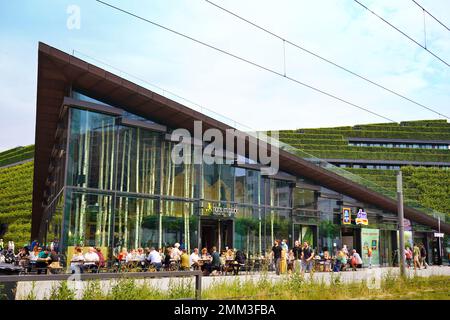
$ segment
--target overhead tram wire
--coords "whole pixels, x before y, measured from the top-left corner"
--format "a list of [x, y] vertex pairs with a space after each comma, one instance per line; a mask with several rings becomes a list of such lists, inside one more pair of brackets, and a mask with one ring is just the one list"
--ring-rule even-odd
[[413, 2], [425, 12], [436, 21], [449, 31], [450, 31], [450, 28], [448, 27], [442, 22], [438, 19], [422, 6], [414, 0], [412, 0]]
[[406, 33], [395, 26], [379, 15], [357, 0], [353, 1], [357, 3], [375, 16], [377, 17], [381, 20], [400, 33], [414, 43], [429, 53], [437, 59], [449, 67], [450, 67], [450, 64], [441, 58], [436, 54], [418, 42], [408, 35]]
[[317, 88], [313, 86], [274, 70], [247, 59], [241, 57], [227, 51], [214, 46], [177, 31], [164, 26], [148, 19], [142, 17], [133, 13], [110, 4], [101, 0], [95, 0], [98, 2], [111, 8], [158, 27], [182, 37], [224, 54], [241, 61], [273, 74], [280, 76], [300, 85], [344, 103], [359, 109], [386, 120], [390, 122], [396, 123], [398, 122], [394, 120], [377, 113], [367, 108], [349, 101], [327, 92]]
[[386, 87], [357, 73], [330, 60], [321, 56], [317, 53], [311, 51], [305, 48], [300, 45], [288, 40], [281, 36], [237, 14], [209, 0], [203, 0], [208, 3], [229, 14], [241, 20], [270, 35], [283, 41], [283, 46], [284, 54], [285, 56], [285, 49], [284, 47], [286, 43], [291, 45], [317, 58], [342, 70], [367, 82], [414, 104], [445, 118], [450, 119], [450, 116], [445, 115], [434, 109], [412, 99], [407, 97], [404, 95]]

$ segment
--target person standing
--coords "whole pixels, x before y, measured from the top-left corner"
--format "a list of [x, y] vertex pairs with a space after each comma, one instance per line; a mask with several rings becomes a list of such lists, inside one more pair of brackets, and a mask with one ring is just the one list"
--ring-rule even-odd
[[295, 272], [296, 272], [300, 271], [301, 265], [301, 259], [302, 249], [300, 243], [300, 241], [296, 240], [294, 244], [293, 252], [294, 256], [294, 268]]
[[280, 241], [279, 240], [275, 240], [274, 245], [272, 248], [272, 252], [273, 260], [275, 264], [275, 268], [277, 276], [278, 275], [280, 275], [280, 267], [281, 259], [282, 249], [280, 245]]
[[212, 272], [216, 273], [215, 274], [219, 272], [221, 269], [220, 255], [215, 246], [213, 246], [211, 255], [212, 257]]
[[421, 256], [419, 247], [418, 247], [417, 243], [415, 243], [413, 249], [413, 257], [414, 265], [414, 269], [415, 271], [417, 267], [420, 271], [420, 256]]
[[0, 239], [0, 254], [2, 252], [4, 248], [4, 244], [3, 239]]
[[420, 262], [421, 266], [422, 266], [426, 269], [428, 268], [428, 264], [426, 260], [427, 258], [427, 252], [422, 242], [420, 245]]
[[367, 250], [368, 266], [370, 270], [372, 266], [372, 250], [370, 246], [367, 246]]
[[302, 252], [302, 271], [310, 272], [312, 268], [312, 260], [314, 256], [313, 250], [310, 248], [308, 242], [305, 241], [304, 244]]

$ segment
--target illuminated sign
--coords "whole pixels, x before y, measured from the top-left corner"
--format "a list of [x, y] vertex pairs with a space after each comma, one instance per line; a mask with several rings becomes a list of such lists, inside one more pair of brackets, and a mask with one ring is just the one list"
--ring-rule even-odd
[[347, 208], [345, 207], [343, 208], [342, 217], [342, 224], [347, 225], [351, 224], [351, 208]]
[[368, 225], [367, 213], [362, 209], [359, 209], [356, 220], [355, 219], [356, 224]]
[[238, 208], [235, 207], [231, 208], [226, 207], [214, 206], [210, 203], [209, 202], [207, 206], [204, 210], [205, 214], [210, 215], [220, 216], [229, 217], [235, 216], [238, 212]]

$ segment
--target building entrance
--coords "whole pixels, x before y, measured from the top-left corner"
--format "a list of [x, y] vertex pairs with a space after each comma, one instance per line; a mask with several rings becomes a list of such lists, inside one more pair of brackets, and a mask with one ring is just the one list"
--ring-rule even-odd
[[214, 245], [220, 253], [225, 247], [232, 248], [233, 246], [233, 225], [234, 221], [232, 219], [228, 219], [222, 220], [223, 219], [202, 218], [200, 222], [200, 249], [207, 248], [209, 252]]
[[361, 230], [356, 228], [343, 228], [342, 231], [342, 247], [346, 246], [349, 251], [355, 248], [357, 252], [361, 254]]

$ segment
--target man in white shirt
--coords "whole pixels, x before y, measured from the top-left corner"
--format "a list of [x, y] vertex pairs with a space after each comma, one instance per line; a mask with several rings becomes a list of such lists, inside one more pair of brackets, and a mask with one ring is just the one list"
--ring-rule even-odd
[[179, 249], [180, 245], [179, 243], [175, 243], [174, 246], [174, 247], [171, 252], [171, 259], [176, 260], [174, 261], [179, 261], [181, 256], [181, 250]]
[[87, 270], [92, 270], [96, 271], [97, 270], [99, 261], [99, 257], [96, 251], [93, 247], [89, 247], [88, 251], [84, 256], [84, 268]]
[[362, 266], [362, 260], [360, 256], [356, 251], [354, 248], [352, 251], [352, 255], [351, 264], [354, 271], [356, 271], [356, 268]]
[[197, 269], [198, 267], [198, 260], [200, 259], [199, 252], [198, 248], [194, 248], [194, 250], [192, 254], [190, 256], [190, 265], [193, 269]]
[[154, 249], [156, 248], [152, 247], [151, 246], [150, 251], [148, 258], [147, 258], [150, 264], [154, 265], [157, 271], [158, 271], [161, 269], [162, 265], [161, 257], [159, 252]]

